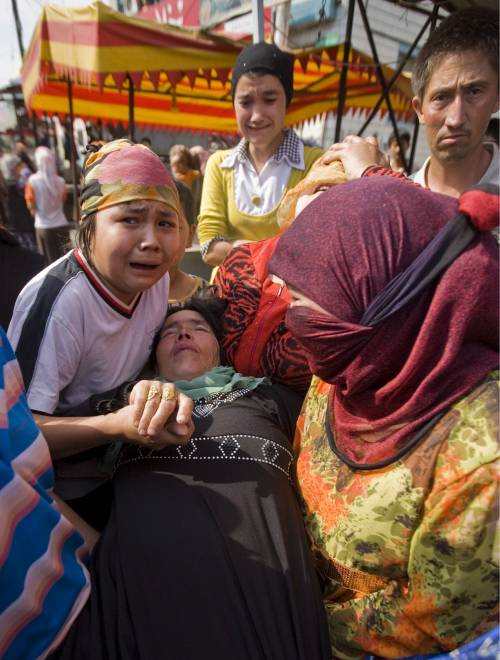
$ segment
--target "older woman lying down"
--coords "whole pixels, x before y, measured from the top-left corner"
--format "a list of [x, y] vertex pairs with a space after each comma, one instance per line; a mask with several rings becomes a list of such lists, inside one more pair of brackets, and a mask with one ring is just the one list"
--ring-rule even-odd
[[111, 518], [92, 556], [92, 597], [57, 657], [74, 660], [110, 658], [253, 660], [311, 660], [331, 658], [325, 615], [292, 482], [292, 456], [290, 443], [301, 399], [281, 385], [272, 385], [266, 379], [241, 376], [229, 367], [221, 367], [219, 344], [215, 332], [220, 311], [210, 309], [221, 301], [193, 301], [170, 312], [162, 330], [156, 352], [159, 374], [170, 382], [148, 381], [146, 406], [158, 407], [182, 391], [194, 399], [194, 434], [188, 444], [169, 446], [159, 450], [126, 446], [118, 458], [113, 482], [114, 496]]

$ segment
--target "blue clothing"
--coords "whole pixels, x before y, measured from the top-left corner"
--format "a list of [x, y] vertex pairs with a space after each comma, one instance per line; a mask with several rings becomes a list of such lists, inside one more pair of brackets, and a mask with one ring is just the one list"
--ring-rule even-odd
[[[500, 656], [500, 627], [498, 626], [472, 641], [448, 653], [442, 653], [435, 655], [426, 655], [414, 656], [405, 660], [497, 660]], [[367, 660], [374, 660], [374, 656], [369, 656]]]
[[0, 545], [0, 657], [4, 660], [30, 660], [44, 657], [57, 646], [80, 611], [89, 595], [89, 577], [82, 560], [84, 554], [83, 539], [55, 507], [50, 492], [53, 486], [53, 470], [46, 441], [36, 425], [27, 403], [20, 370], [6, 335], [0, 327], [0, 518], [1, 522]]

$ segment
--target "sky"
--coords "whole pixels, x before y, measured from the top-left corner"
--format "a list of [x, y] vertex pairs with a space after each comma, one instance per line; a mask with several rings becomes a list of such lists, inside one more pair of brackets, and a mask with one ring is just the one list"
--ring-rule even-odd
[[[20, 74], [21, 60], [12, 6], [12, 0], [0, 0], [0, 87], [4, 86], [9, 83], [11, 79], [19, 78]], [[51, 4], [56, 4], [68, 7], [75, 6], [81, 6], [89, 4], [89, 0], [17, 0], [18, 9], [23, 31], [23, 43], [26, 50], [30, 42], [33, 31], [44, 5]]]

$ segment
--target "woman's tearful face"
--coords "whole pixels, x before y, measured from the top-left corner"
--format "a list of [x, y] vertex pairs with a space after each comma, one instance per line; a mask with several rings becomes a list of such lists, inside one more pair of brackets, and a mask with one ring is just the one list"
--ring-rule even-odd
[[171, 381], [182, 380], [189, 380], [200, 376], [211, 369], [220, 365], [220, 352], [218, 342], [210, 326], [200, 313], [190, 310], [182, 310], [168, 316], [163, 327], [156, 354], [159, 374]]

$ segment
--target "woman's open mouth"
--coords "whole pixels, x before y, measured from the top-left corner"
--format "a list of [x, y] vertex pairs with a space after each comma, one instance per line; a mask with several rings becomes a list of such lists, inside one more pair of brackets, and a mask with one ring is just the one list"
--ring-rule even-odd
[[151, 264], [136, 262], [130, 262], [130, 267], [137, 270], [146, 271], [152, 271], [158, 268], [160, 264]]

